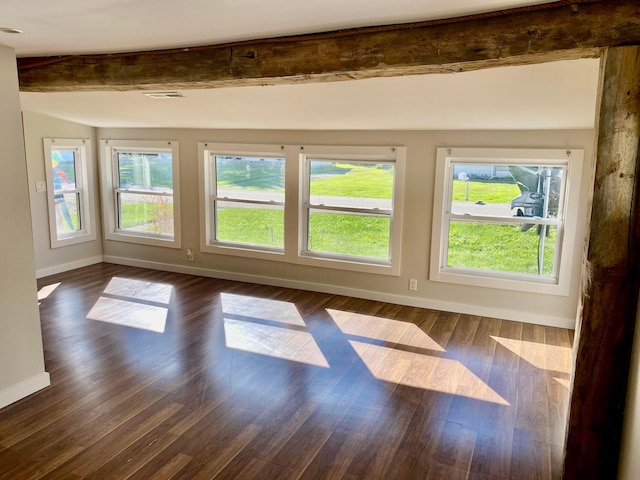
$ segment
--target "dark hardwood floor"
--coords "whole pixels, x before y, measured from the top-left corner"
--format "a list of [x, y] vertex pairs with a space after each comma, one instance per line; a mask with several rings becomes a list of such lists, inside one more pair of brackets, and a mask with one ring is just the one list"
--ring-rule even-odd
[[39, 280], [46, 367], [53, 385], [0, 411], [0, 479], [279, 479], [551, 479], [560, 477], [573, 331], [315, 293], [104, 264], [100, 264]]

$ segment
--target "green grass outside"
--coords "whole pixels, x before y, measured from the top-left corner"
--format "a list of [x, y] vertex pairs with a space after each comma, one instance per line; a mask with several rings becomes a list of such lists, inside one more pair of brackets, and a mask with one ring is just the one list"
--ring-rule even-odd
[[151, 233], [173, 233], [173, 203], [142, 202], [136, 203], [126, 203], [121, 205], [120, 228], [125, 229], [130, 229], [147, 231]]
[[[520, 231], [520, 225], [496, 224], [488, 224], [468, 222], [452, 222], [450, 228], [447, 266], [462, 267], [531, 274], [538, 274], [538, 245], [539, 237], [534, 226], [525, 232]], [[556, 236], [556, 229], [549, 227], [549, 233], [545, 241], [543, 275], [551, 275], [553, 266]]]
[[56, 211], [57, 230], [59, 234], [64, 233], [68, 233], [75, 232], [79, 230], [79, 218], [77, 213], [70, 212], [70, 216], [73, 226], [72, 230], [62, 215], [62, 214]]
[[382, 217], [359, 216], [335, 213], [312, 213], [309, 228], [309, 250], [317, 252], [334, 253], [383, 259], [389, 258], [389, 233], [390, 219]]
[[[475, 180], [469, 181], [469, 197], [468, 201], [473, 202], [481, 201], [485, 203], [510, 203], [515, 198], [520, 195], [520, 191], [518, 187], [512, 180], [503, 182]], [[466, 182], [457, 180], [453, 180], [453, 188], [452, 201], [466, 201]]]
[[[335, 253], [380, 258], [388, 258], [389, 242], [388, 244], [389, 220], [381, 217], [365, 217], [350, 215], [327, 213], [312, 213], [309, 236], [311, 250], [318, 252]], [[272, 209], [227, 208], [218, 212], [218, 240], [278, 247], [284, 246], [283, 211]]]
[[253, 190], [265, 190], [283, 192], [285, 187], [284, 184], [284, 164], [273, 160], [265, 160], [258, 162], [250, 162], [249, 171], [245, 166], [232, 163], [219, 163], [216, 169], [217, 179], [217, 184], [222, 187], [229, 188], [237, 188]]
[[[321, 195], [372, 198], [391, 198], [393, 190], [393, 170], [389, 168], [342, 163], [328, 163], [321, 168], [313, 168], [311, 187], [311, 195]], [[252, 166], [248, 175], [245, 167], [234, 165], [220, 165], [217, 172], [218, 178], [218, 185], [227, 188], [235, 188], [277, 191], [284, 191], [284, 169], [266, 162], [262, 165]], [[323, 175], [320, 179], [315, 175]]]
[[368, 198], [383, 198], [388, 199], [392, 198], [394, 176], [392, 169], [388, 168], [351, 164], [335, 163], [330, 177], [312, 178], [310, 189], [311, 195], [323, 195]]
[[218, 212], [217, 235], [217, 240], [239, 243], [277, 247], [283, 248], [284, 244], [284, 218], [282, 210], [272, 209], [240, 208], [226, 208]]

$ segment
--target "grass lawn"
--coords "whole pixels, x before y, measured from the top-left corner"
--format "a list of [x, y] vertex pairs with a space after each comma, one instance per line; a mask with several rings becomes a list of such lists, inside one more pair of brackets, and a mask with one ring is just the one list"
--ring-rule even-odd
[[173, 234], [173, 203], [167, 203], [155, 201], [147, 202], [142, 202], [128, 203], [123, 202], [121, 205], [120, 228], [153, 233], [158, 233]]
[[389, 258], [389, 233], [390, 219], [383, 217], [360, 216], [336, 213], [311, 213], [309, 232], [309, 249], [316, 252], [335, 253], [384, 259]]
[[[329, 213], [312, 213], [309, 236], [311, 250], [318, 252], [337, 253], [378, 258], [388, 258], [389, 244], [389, 219], [380, 217], [367, 217]], [[284, 246], [284, 233], [283, 214], [281, 210], [272, 209], [228, 208], [218, 212], [218, 240], [278, 247]]]
[[314, 169], [313, 171], [322, 172], [322, 177], [316, 178], [312, 177], [310, 188], [311, 195], [343, 196], [348, 197], [373, 198], [383, 198], [388, 199], [392, 198], [394, 176], [394, 172], [392, 168], [380, 166], [369, 166], [357, 164], [334, 163], [330, 174], [325, 173], [324, 169]]
[[265, 159], [254, 161], [246, 161], [242, 164], [234, 163], [230, 163], [219, 161], [216, 166], [217, 182], [218, 186], [226, 188], [237, 188], [255, 190], [284, 191], [284, 159]]
[[217, 235], [218, 241], [224, 241], [276, 247], [284, 247], [284, 215], [282, 210], [276, 209], [236, 208], [228, 208], [218, 211]]
[[[520, 225], [494, 224], [486, 224], [467, 222], [451, 222], [447, 266], [474, 268], [532, 274], [538, 274], [538, 247], [539, 237], [536, 232], [535, 226], [524, 232], [520, 231]], [[551, 275], [554, 257], [556, 234], [556, 229], [549, 226], [549, 233], [545, 241], [543, 275]]]
[[[474, 202], [481, 201], [485, 203], [510, 203], [515, 198], [520, 195], [520, 190], [513, 180], [503, 182], [489, 181], [473, 180], [469, 182], [469, 201]], [[452, 201], [466, 201], [466, 182], [457, 180], [453, 180], [453, 190]]]

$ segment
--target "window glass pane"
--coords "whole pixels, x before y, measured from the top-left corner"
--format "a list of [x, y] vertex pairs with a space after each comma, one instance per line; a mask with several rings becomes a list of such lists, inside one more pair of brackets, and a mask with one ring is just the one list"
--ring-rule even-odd
[[66, 234], [78, 231], [81, 229], [79, 209], [80, 201], [79, 194], [71, 192], [72, 193], [55, 193], [55, 203], [56, 229], [58, 238], [62, 237]]
[[119, 188], [171, 192], [173, 191], [172, 161], [172, 153], [167, 153], [117, 152], [118, 166]]
[[392, 209], [392, 201], [394, 177], [394, 163], [358, 162], [350, 162], [319, 160], [310, 160], [310, 177], [309, 181], [310, 191], [310, 203], [314, 205], [322, 205], [367, 208], [376, 208], [388, 210]]
[[451, 182], [451, 210], [452, 214], [508, 217], [517, 216], [558, 217], [559, 205], [563, 171], [564, 167], [554, 166], [494, 165], [488, 164], [453, 164]]
[[118, 195], [120, 217], [118, 222], [120, 230], [125, 230], [155, 234], [160, 234], [173, 235], [173, 200], [172, 196], [165, 196], [149, 194], [140, 194], [120, 192]]
[[282, 206], [259, 205], [243, 203], [217, 201], [216, 206], [217, 228], [216, 240], [220, 241], [282, 248], [284, 244], [284, 210]]
[[309, 218], [308, 251], [351, 255], [381, 259], [389, 259], [390, 217], [385, 217], [329, 212], [310, 208]]
[[69, 190], [73, 190], [77, 188], [76, 183], [76, 154], [75, 150], [52, 149], [51, 151], [54, 191]]
[[556, 227], [526, 224], [514, 224], [450, 221], [447, 266], [549, 276], [553, 276], [553, 265], [555, 252], [557, 231]]
[[248, 199], [252, 200], [284, 202], [284, 190], [285, 158], [233, 156], [214, 155], [218, 197], [227, 197], [237, 199]]

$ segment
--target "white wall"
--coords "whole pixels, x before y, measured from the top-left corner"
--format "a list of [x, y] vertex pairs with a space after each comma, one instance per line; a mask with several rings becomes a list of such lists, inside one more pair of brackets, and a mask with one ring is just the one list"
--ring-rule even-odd
[[[99, 197], [98, 166], [96, 158], [98, 149], [95, 139], [95, 128], [30, 112], [24, 112], [25, 147], [27, 157], [28, 179], [34, 240], [36, 272], [38, 277], [45, 276], [101, 261], [102, 251], [102, 236]], [[93, 166], [93, 174], [89, 181], [89, 187], [94, 199], [94, 211], [90, 212], [95, 218], [96, 240], [51, 249], [48, 219], [47, 192], [36, 192], [36, 181], [45, 181], [45, 166], [43, 144], [43, 138], [92, 139], [92, 157], [87, 159]]]
[[[398, 303], [574, 328], [580, 278], [582, 243], [574, 253], [570, 295], [565, 297], [429, 282], [428, 275], [436, 148], [441, 146], [478, 147], [581, 148], [585, 150], [586, 165], [584, 169], [579, 217], [578, 238], [584, 239], [587, 220], [588, 197], [593, 174], [592, 150], [593, 130], [539, 131], [279, 131], [154, 129], [114, 129], [100, 128], [97, 139], [179, 140], [180, 144], [180, 171], [182, 212], [182, 250], [111, 241], [104, 241], [103, 252], [107, 261], [207, 275], [344, 294]], [[400, 277], [359, 273], [223, 255], [199, 253], [197, 146], [198, 141], [322, 145], [406, 145], [407, 151], [401, 273]], [[197, 253], [195, 263], [187, 262], [185, 248], [193, 248]], [[410, 292], [407, 285], [410, 278], [418, 279], [418, 292]]]
[[32, 233], [31, 227], [25, 153], [24, 148], [15, 54], [12, 48], [0, 46], [0, 139], [0, 161], [2, 174], [0, 178], [0, 299], [0, 408], [49, 385], [49, 376], [44, 370], [43, 351], [38, 308]]
[[628, 387], [627, 400], [625, 411], [618, 480], [637, 480], [640, 476], [640, 366], [640, 309], [637, 317]]

